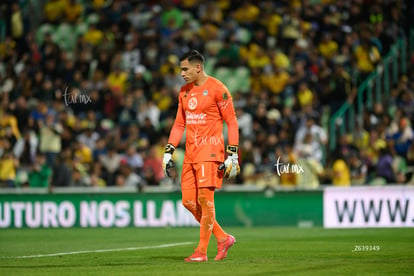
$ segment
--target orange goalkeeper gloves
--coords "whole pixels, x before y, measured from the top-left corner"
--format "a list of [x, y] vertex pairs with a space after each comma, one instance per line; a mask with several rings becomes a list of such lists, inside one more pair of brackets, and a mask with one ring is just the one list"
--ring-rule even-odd
[[229, 179], [232, 178], [236, 177], [240, 172], [240, 167], [238, 161], [238, 146], [228, 145], [226, 149], [228, 156], [227, 158], [221, 166], [220, 164], [219, 170], [224, 169], [224, 177]]

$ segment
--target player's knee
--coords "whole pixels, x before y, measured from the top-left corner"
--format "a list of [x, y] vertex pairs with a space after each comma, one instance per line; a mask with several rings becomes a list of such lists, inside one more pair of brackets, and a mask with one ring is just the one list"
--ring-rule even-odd
[[199, 204], [202, 206], [206, 203], [206, 198], [203, 196], [199, 196], [198, 199]]
[[207, 187], [209, 188], [204, 188], [199, 190], [198, 199], [198, 203], [202, 206], [204, 206], [211, 205], [213, 201], [211, 199], [213, 198], [214, 188], [215, 187]]
[[214, 201], [208, 199], [210, 198], [203, 196], [199, 196], [198, 201], [201, 207], [203, 208], [207, 207], [211, 208], [209, 207], [214, 207]]

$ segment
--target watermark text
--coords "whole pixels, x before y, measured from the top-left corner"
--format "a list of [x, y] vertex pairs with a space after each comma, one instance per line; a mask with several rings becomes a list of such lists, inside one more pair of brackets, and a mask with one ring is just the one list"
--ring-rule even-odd
[[298, 164], [296, 164], [284, 163], [280, 162], [280, 155], [277, 160], [275, 165], [277, 174], [280, 176], [283, 174], [293, 173], [295, 174], [299, 174], [304, 172], [304, 170], [302, 166]]
[[69, 89], [67, 86], [66, 88], [63, 95], [63, 96], [65, 103], [66, 106], [73, 104], [85, 104], [92, 103], [92, 99], [91, 99], [90, 95], [85, 94], [83, 93], [78, 89], [69, 90]]

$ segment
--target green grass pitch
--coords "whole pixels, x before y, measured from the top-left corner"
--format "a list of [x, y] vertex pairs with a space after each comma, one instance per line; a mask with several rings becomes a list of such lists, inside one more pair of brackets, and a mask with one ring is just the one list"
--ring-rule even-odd
[[198, 241], [198, 228], [178, 228], [72, 229], [0, 229], [0, 275], [414, 275], [414, 230], [409, 228], [351, 229], [298, 228], [284, 227], [227, 227], [226, 230], [236, 236], [237, 242], [230, 250], [227, 258], [223, 261], [215, 262], [214, 257], [217, 252], [215, 240], [212, 236], [208, 253], [209, 263], [185, 263], [183, 259], [191, 254]]

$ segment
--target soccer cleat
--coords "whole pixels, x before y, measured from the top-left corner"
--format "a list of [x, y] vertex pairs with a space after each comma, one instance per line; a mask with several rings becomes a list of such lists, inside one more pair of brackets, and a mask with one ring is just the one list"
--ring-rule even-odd
[[202, 253], [196, 249], [195, 248], [195, 252], [190, 256], [186, 258], [185, 257], [185, 262], [207, 262], [208, 260], [208, 259], [207, 255]]
[[226, 258], [229, 248], [233, 246], [235, 244], [236, 240], [234, 236], [230, 235], [228, 235], [226, 240], [218, 243], [218, 252], [214, 260], [217, 261], [222, 260], [225, 258]]

